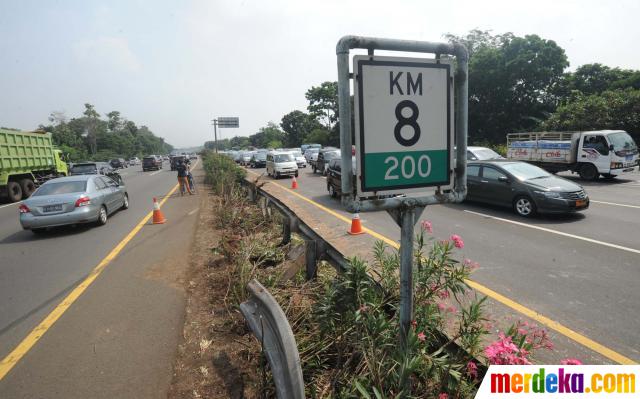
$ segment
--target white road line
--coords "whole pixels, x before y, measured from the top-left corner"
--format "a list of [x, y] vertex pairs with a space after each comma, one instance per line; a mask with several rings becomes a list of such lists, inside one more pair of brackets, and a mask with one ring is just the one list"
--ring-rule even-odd
[[150, 174], [148, 175], [151, 176], [152, 176], [159, 173], [163, 171], [164, 170], [159, 170], [155, 172], [153, 172]]
[[196, 208], [194, 209], [187, 214], [190, 216], [197, 212], [199, 208]]
[[17, 205], [21, 203], [19, 202], [15, 202], [17, 203], [12, 203], [4, 205], [1, 205], [0, 208], [8, 207], [13, 205]]
[[555, 230], [537, 226], [502, 218], [497, 217], [481, 213], [468, 210], [464, 210], [464, 212], [495, 220], [501, 221], [513, 224], [520, 226], [525, 227], [572, 238], [605, 246], [633, 253], [640, 254], [640, 250], [632, 248], [622, 246], [589, 238], [585, 237], [562, 232]]
[[640, 206], [634, 205], [624, 204], [609, 202], [604, 201], [590, 200], [590, 202], [595, 203], [603, 204], [608, 205], [619, 206], [624, 207], [635, 208], [640, 209]]

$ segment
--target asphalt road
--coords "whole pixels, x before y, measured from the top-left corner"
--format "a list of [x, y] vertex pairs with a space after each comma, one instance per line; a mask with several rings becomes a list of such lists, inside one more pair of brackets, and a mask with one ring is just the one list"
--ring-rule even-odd
[[[180, 279], [188, 261], [187, 254], [199, 205], [197, 196], [181, 198], [174, 195], [162, 206], [169, 223], [162, 225], [145, 225], [95, 281], [58, 320], [4, 378], [0, 378], [0, 397], [14, 398], [53, 397], [156, 397], [169, 387], [173, 358], [182, 330], [184, 296]], [[152, 209], [152, 197], [162, 198], [176, 185], [176, 173], [166, 168], [157, 172], [142, 172], [140, 165], [121, 170], [130, 198], [130, 208], [111, 215], [106, 226], [96, 226], [60, 228], [39, 237], [19, 226], [17, 205], [0, 204], [0, 360], [4, 359], [127, 235]]]
[[[589, 209], [581, 213], [556, 216], [541, 216], [530, 220], [518, 217], [511, 210], [471, 203], [429, 206], [421, 217], [433, 223], [435, 236], [440, 239], [459, 234], [465, 241], [464, 256], [480, 263], [480, 268], [473, 274], [473, 280], [635, 361], [640, 363], [640, 319], [634, 316], [640, 309], [640, 207], [640, 176], [637, 172], [613, 181], [584, 182], [566, 175], [584, 186], [592, 201]], [[329, 198], [325, 178], [307, 168], [300, 171], [298, 192], [320, 204], [350, 217], [343, 211], [338, 199]], [[400, 230], [385, 212], [360, 213], [362, 225], [399, 242]], [[291, 187], [291, 178], [274, 181], [286, 187]], [[265, 169], [257, 169], [255, 173], [262, 173]]]

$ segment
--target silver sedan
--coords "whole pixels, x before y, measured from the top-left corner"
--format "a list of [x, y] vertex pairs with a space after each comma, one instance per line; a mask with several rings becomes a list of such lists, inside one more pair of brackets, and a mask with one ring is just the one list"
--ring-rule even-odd
[[119, 184], [109, 177], [98, 175], [78, 175], [49, 180], [37, 189], [31, 197], [23, 201], [19, 208], [21, 225], [25, 229], [37, 233], [43, 232], [46, 228], [67, 225], [94, 223], [101, 225], [106, 224], [108, 216], [119, 209], [127, 209], [129, 205], [128, 195], [123, 182]]

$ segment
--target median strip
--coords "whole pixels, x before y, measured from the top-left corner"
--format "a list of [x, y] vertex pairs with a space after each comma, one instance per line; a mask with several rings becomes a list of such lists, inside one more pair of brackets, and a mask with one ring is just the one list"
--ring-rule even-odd
[[[587, 337], [576, 332], [560, 323], [553, 320], [490, 289], [472, 280], [466, 280], [468, 285], [490, 298], [530, 318], [552, 330], [574, 341], [607, 358], [620, 364], [638, 364], [635, 361]], [[351, 223], [350, 219], [276, 182], [268, 182], [274, 184], [281, 189], [305, 201], [347, 223]], [[362, 228], [366, 233], [380, 240], [397, 249], [399, 248], [399, 244], [395, 241], [379, 233], [367, 228]], [[515, 222], [505, 219], [497, 218], [487, 215], [489, 217], [515, 223], [526, 227], [539, 228], [536, 226], [531, 226], [523, 223]], [[252, 171], [246, 170], [255, 176], [262, 176]], [[484, 214], [464, 210], [468, 212], [484, 216]], [[562, 233], [562, 235], [573, 236], [566, 233]], [[548, 230], [550, 229], [538, 228], [542, 230]]]

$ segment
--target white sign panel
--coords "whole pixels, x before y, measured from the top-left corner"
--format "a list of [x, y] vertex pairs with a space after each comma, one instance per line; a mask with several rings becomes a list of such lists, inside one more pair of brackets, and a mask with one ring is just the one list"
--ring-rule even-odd
[[453, 119], [453, 103], [451, 69], [451, 61], [445, 60], [387, 57], [354, 56], [355, 94], [356, 153], [358, 165], [358, 195], [362, 196], [429, 186], [450, 186], [452, 177]]

